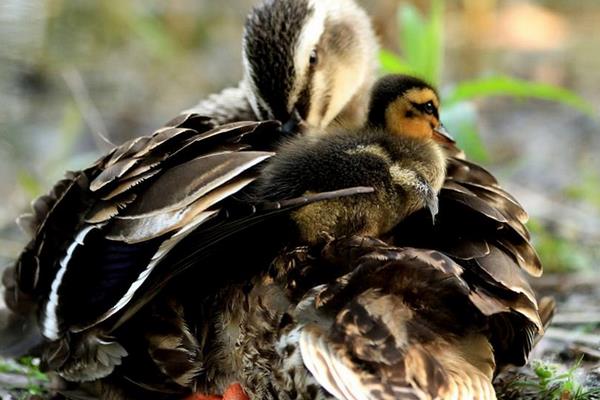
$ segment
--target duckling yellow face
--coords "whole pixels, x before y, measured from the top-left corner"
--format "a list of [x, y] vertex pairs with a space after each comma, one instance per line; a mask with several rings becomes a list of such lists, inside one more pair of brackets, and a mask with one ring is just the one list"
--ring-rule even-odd
[[388, 106], [385, 112], [385, 124], [388, 131], [394, 134], [420, 138], [435, 139], [434, 130], [440, 125], [439, 116], [439, 100], [434, 91], [429, 88], [412, 88], [391, 102]]
[[439, 118], [440, 101], [435, 89], [420, 79], [413, 77], [401, 75], [389, 75], [377, 82], [373, 91], [369, 115], [369, 121], [373, 125], [384, 129], [392, 134], [426, 140], [433, 140], [440, 143], [445, 144], [454, 142], [445, 130]]

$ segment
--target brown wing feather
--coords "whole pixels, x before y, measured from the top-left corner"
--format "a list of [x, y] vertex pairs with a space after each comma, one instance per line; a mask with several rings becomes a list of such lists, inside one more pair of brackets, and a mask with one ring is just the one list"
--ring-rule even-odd
[[183, 387], [192, 387], [195, 377], [203, 367], [199, 343], [192, 333], [187, 323], [183, 307], [174, 299], [163, 299], [163, 302], [154, 302], [150, 312], [149, 320], [152, 324], [143, 333], [147, 342], [149, 355], [161, 372]]
[[475, 163], [462, 159], [451, 157], [447, 159], [447, 177], [453, 179], [460, 181], [466, 181], [481, 185], [492, 186], [498, 185], [496, 178], [491, 173]]
[[[309, 292], [297, 312], [296, 318], [301, 324], [306, 315], [323, 314], [332, 319], [333, 325], [308, 323], [303, 329], [300, 339], [300, 347], [304, 363], [321, 385], [332, 394], [341, 399], [383, 399], [406, 398], [423, 399], [446, 398], [470, 398], [495, 399], [491, 381], [495, 370], [494, 351], [489, 337], [485, 334], [490, 316], [486, 316], [470, 299], [469, 293], [474, 289], [464, 275], [464, 269], [447, 257], [435, 251], [393, 248], [379, 242], [357, 237], [330, 242], [323, 253], [330, 265], [348, 260], [349, 251], [355, 252], [360, 248], [365, 254], [358, 258], [350, 257], [356, 265], [351, 272], [315, 292]], [[511, 314], [511, 309], [496, 309], [494, 313]], [[294, 268], [306, 268], [299, 266], [295, 257]]]
[[[481, 235], [482, 231], [477, 229], [472, 233], [464, 232], [466, 237], [480, 236], [485, 238], [489, 243], [494, 243], [513, 256], [519, 266], [534, 276], [539, 276], [542, 270], [539, 258], [530, 243], [530, 236], [524, 224], [528, 219], [528, 215], [516, 199], [501, 188], [491, 174], [475, 164], [462, 160], [450, 158], [445, 187], [448, 189], [441, 198], [447, 201], [459, 203], [467, 207], [462, 210], [465, 220], [486, 219], [491, 219], [502, 223], [503, 229], [497, 232], [491, 229], [489, 235]], [[496, 210], [503, 217], [498, 219], [496, 214], [490, 212], [489, 208]]]
[[538, 256], [530, 242], [530, 236], [524, 224], [529, 217], [517, 200], [499, 186], [497, 181], [488, 171], [466, 160], [450, 157], [448, 161], [447, 177], [440, 195], [440, 209], [433, 228], [418, 218], [410, 219], [400, 224], [394, 235], [394, 243], [400, 246], [407, 245], [424, 248], [437, 249], [452, 257], [465, 269], [465, 279], [479, 287], [470, 294], [471, 300], [482, 312], [490, 317], [490, 325], [494, 331], [492, 343], [500, 355], [497, 361], [500, 366], [508, 363], [521, 364], [525, 362], [536, 335], [543, 334], [543, 323], [538, 309], [537, 300], [524, 274], [539, 276], [542, 272], [542, 267]]
[[[77, 304], [76, 297], [61, 301], [62, 296], [78, 296], [82, 292], [101, 305], [102, 297], [123, 293], [123, 288], [110, 295], [101, 294], [106, 288], [74, 288], [73, 294], [68, 294], [71, 286], [68, 264], [70, 259], [83, 251], [89, 253], [89, 257], [102, 259], [106, 253], [102, 248], [149, 242], [144, 251], [157, 251], [152, 260], [156, 262], [185, 235], [177, 233], [185, 227], [186, 221], [194, 221], [194, 228], [199, 225], [197, 215], [215, 216], [218, 210], [215, 204], [240, 190], [254, 179], [253, 167], [267, 159], [271, 153], [251, 150], [254, 143], [261, 144], [264, 149], [277, 133], [278, 124], [274, 122], [243, 122], [214, 127], [210, 119], [191, 114], [180, 116], [148, 137], [138, 138], [119, 146], [85, 170], [72, 173], [56, 185], [51, 192], [34, 202], [33, 215], [22, 221], [27, 230], [35, 234], [14, 268], [6, 273], [8, 305], [16, 312], [34, 312], [41, 304], [44, 308], [42, 319], [52, 318], [48, 297], [53, 290], [59, 301]], [[85, 245], [72, 243], [78, 233], [90, 225], [100, 229]], [[93, 326], [90, 310], [82, 310], [87, 316], [79, 322], [65, 322], [59, 313], [59, 332], [67, 328], [69, 323], [79, 326]], [[170, 212], [177, 214], [176, 222], [168, 222], [156, 227], [151, 215], [166, 214]], [[154, 225], [154, 231], [142, 237], [140, 226]], [[122, 236], [122, 232], [131, 232], [132, 239], [137, 234], [135, 241]], [[132, 264], [129, 278], [124, 276], [116, 279], [132, 279], [135, 269]], [[111, 231], [120, 230], [121, 236], [109, 238]], [[145, 279], [150, 270], [146, 269], [145, 275], [135, 276], [135, 281]], [[65, 276], [57, 277], [57, 271], [67, 267]], [[113, 313], [127, 303], [122, 298], [117, 309], [111, 307]], [[51, 288], [51, 283], [60, 279], [58, 290]], [[110, 271], [106, 272], [106, 282], [111, 283]], [[158, 246], [161, 240], [168, 242], [168, 246]], [[101, 253], [93, 256], [96, 246]], [[141, 262], [151, 255], [139, 257]], [[105, 262], [113, 262], [108, 254]], [[91, 294], [98, 290], [100, 297]], [[120, 263], [121, 258], [114, 258], [115, 262]], [[104, 240], [107, 245], [97, 245]], [[78, 285], [88, 285], [83, 280]]]
[[501, 250], [496, 247], [491, 247], [489, 254], [483, 257], [477, 257], [476, 262], [477, 266], [481, 268], [477, 273], [479, 277], [487, 282], [491, 286], [506, 293], [521, 294], [525, 295], [532, 303], [536, 303], [536, 297], [526, 277], [521, 269], [515, 267], [513, 259]]

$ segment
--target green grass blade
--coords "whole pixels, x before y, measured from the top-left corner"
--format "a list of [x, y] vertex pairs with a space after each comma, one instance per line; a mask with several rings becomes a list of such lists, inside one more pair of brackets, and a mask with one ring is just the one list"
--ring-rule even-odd
[[426, 74], [429, 82], [435, 86], [439, 86], [443, 59], [443, 50], [444, 46], [443, 39], [443, 26], [444, 4], [442, 0], [433, 0], [431, 4], [431, 12], [426, 29], [427, 29], [425, 42], [423, 51], [427, 53], [425, 57], [427, 65], [427, 72]]
[[427, 63], [426, 34], [426, 23], [418, 10], [413, 5], [407, 4], [400, 8], [399, 13], [399, 21], [401, 28], [401, 34], [400, 38], [402, 51], [405, 59], [409, 65], [423, 77], [428, 79], [427, 72]]
[[410, 65], [412, 73], [421, 77], [434, 85], [438, 85], [442, 63], [443, 47], [443, 0], [433, 0], [431, 4], [431, 13], [427, 16], [423, 16], [418, 9], [408, 3], [399, 9], [399, 21], [401, 28], [401, 34], [400, 39], [405, 61]]
[[388, 50], [382, 49], [379, 54], [379, 59], [381, 67], [383, 72], [387, 74], [391, 73], [414, 74], [414, 69], [408, 62], [398, 55]]
[[455, 104], [455, 103], [480, 97], [499, 96], [509, 96], [521, 98], [535, 98], [545, 100], [554, 101], [571, 106], [592, 117], [596, 117], [593, 107], [584, 99], [578, 95], [566, 89], [547, 84], [527, 81], [515, 78], [499, 76], [489, 77], [462, 82], [456, 85], [444, 99], [444, 106]]

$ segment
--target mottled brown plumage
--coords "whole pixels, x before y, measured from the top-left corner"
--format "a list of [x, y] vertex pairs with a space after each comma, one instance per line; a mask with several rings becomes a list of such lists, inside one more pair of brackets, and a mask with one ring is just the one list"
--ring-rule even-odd
[[[54, 187], [50, 193], [34, 202], [34, 214], [21, 218], [20, 224], [34, 235], [13, 269], [9, 269], [4, 276], [7, 305], [18, 315], [39, 315], [39, 324], [29, 324], [33, 345], [41, 339], [40, 332], [48, 344], [43, 352], [45, 363], [72, 381], [93, 379], [107, 375], [126, 353], [125, 349], [114, 351], [110, 333], [138, 309], [152, 292], [138, 292], [139, 287], [158, 284], [147, 279], [161, 264], [162, 259], [195, 228], [207, 222], [213, 223], [228, 216], [220, 213], [220, 202], [243, 188], [255, 178], [257, 171], [254, 167], [269, 158], [273, 153], [250, 150], [253, 137], [268, 144], [270, 135], [278, 135], [278, 123], [236, 123], [215, 128], [207, 118], [192, 114], [173, 121], [153, 135], [133, 140], [120, 146], [85, 170], [71, 173]], [[13, 336], [9, 328], [3, 338], [3, 352], [11, 354], [23, 350], [23, 337]], [[91, 360], [70, 358], [78, 351], [78, 346], [85, 347], [86, 357], [94, 358], [95, 350], [102, 359], [105, 349], [119, 360], [95, 363]], [[17, 331], [23, 329], [16, 324]]]
[[[33, 237], [14, 268], [4, 274], [10, 325], [2, 334], [3, 350], [17, 355], [36, 343], [45, 367], [75, 383], [64, 392], [75, 399], [85, 394], [105, 398], [174, 398], [193, 391], [221, 392], [231, 383], [238, 380], [253, 398], [469, 398], [494, 398], [491, 380], [497, 370], [508, 363], [522, 364], [550, 314], [551, 304], [541, 314], [524, 272], [537, 276], [542, 270], [524, 225], [528, 215], [485, 169], [461, 159], [459, 152], [442, 136], [435, 90], [417, 79], [404, 91], [385, 84], [392, 92], [374, 97], [368, 132], [345, 150], [350, 163], [363, 156], [383, 163], [385, 179], [369, 174], [371, 166], [359, 162], [353, 179], [334, 180], [336, 164], [322, 172], [332, 187], [300, 185], [300, 192], [259, 192], [258, 202], [276, 200], [360, 184], [374, 187], [379, 193], [304, 208], [291, 215], [302, 234], [273, 261], [270, 271], [263, 270], [273, 249], [257, 229], [236, 243], [235, 251], [214, 250], [225, 237], [265, 218], [261, 212], [231, 199], [258, 176], [258, 166], [270, 158], [279, 132], [275, 122], [214, 125], [211, 119], [187, 112], [150, 137], [139, 138], [120, 146], [88, 169], [70, 174], [33, 205], [34, 213], [19, 222]], [[281, 49], [286, 59], [280, 66], [274, 53], [262, 58], [263, 46], [246, 46], [246, 77], [239, 89], [231, 89], [196, 109], [207, 110], [219, 121], [265, 115], [283, 119], [300, 117], [323, 129], [336, 118], [356, 127], [363, 121], [376, 44], [357, 41], [347, 20], [322, 19], [322, 37], [306, 36], [278, 13], [272, 29], [295, 28]], [[334, 11], [333, 2], [297, 1], [303, 17]], [[399, 162], [406, 173], [400, 174], [402, 195], [386, 196]], [[406, 135], [400, 153], [382, 139], [382, 128], [389, 135]], [[313, 49], [331, 49], [329, 61], [313, 64]], [[337, 149], [317, 139], [308, 156], [323, 148], [329, 158]], [[273, 82], [267, 71], [276, 64], [286, 70], [281, 80]], [[448, 159], [444, 160], [429, 141], [436, 138], [445, 144]], [[432, 225], [428, 209], [439, 192], [439, 210]], [[373, 40], [368, 21], [359, 17], [360, 31]], [[317, 74], [332, 78], [314, 81], [332, 83], [331, 87], [309, 84]], [[344, 216], [320, 225], [329, 210]], [[354, 16], [365, 16], [352, 2], [343, 1]], [[262, 40], [279, 37], [261, 31], [253, 35]], [[425, 182], [430, 189], [419, 192], [410, 184]], [[326, 140], [343, 144], [351, 140], [341, 135]], [[361, 57], [349, 49], [360, 43]], [[340, 237], [357, 233], [380, 237]], [[211, 265], [210, 280], [201, 266]], [[448, 167], [443, 184], [440, 165]], [[348, 65], [340, 74], [335, 65]], [[302, 163], [291, 162], [302, 172]]]
[[[139, 365], [149, 365], [139, 386], [169, 380], [159, 387], [167, 392], [188, 391], [195, 386], [190, 377], [200, 370], [197, 347], [180, 308], [164, 297], [139, 311], [178, 272], [201, 262], [223, 238], [265, 217], [273, 203], [223, 209], [221, 202], [240, 204], [231, 197], [255, 178], [257, 165], [265, 161], [281, 133], [274, 123], [242, 123], [219, 125], [226, 122], [270, 116], [285, 120], [298, 114], [323, 127], [334, 119], [356, 125], [364, 120], [369, 87], [372, 83], [377, 45], [368, 17], [352, 0], [323, 2], [292, 0], [284, 2], [264, 2], [249, 14], [244, 36], [244, 79], [238, 88], [227, 89], [183, 114], [150, 137], [142, 137], [120, 146], [88, 169], [70, 174], [47, 195], [34, 202], [34, 213], [21, 219], [20, 224], [33, 238], [15, 266], [7, 271], [3, 279], [9, 310], [3, 310], [5, 325], [0, 346], [5, 354], [21, 354], [39, 343], [43, 343], [37, 354], [43, 354], [43, 366], [72, 381], [95, 380], [111, 374], [116, 367], [120, 372], [85, 387], [108, 396], [121, 396], [120, 381], [128, 381]], [[164, 331], [139, 328], [155, 315], [165, 317]], [[262, 41], [277, 38], [266, 59], [255, 51]], [[186, 241], [203, 243], [188, 254], [181, 250]], [[324, 77], [331, 85], [324, 87], [312, 83], [314, 76]], [[174, 329], [173, 340], [159, 339], [168, 329]], [[314, 62], [312, 49], [319, 46], [319, 62]], [[269, 90], [260, 82], [275, 82], [275, 90]], [[296, 124], [285, 127], [287, 135], [295, 133]], [[344, 77], [350, 73], [355, 78], [351, 86]], [[188, 235], [201, 225], [201, 234]], [[142, 336], [147, 341], [138, 348]], [[246, 220], [245, 215], [260, 215]], [[173, 304], [172, 311], [163, 304]], [[267, 18], [269, 26], [260, 23]], [[137, 351], [141, 358], [131, 357]], [[279, 100], [287, 103], [280, 108]]]
[[[308, 146], [290, 145], [294, 152], [283, 151], [269, 169], [279, 169], [288, 156], [290, 170], [282, 169], [285, 179], [298, 181], [295, 187], [269, 193], [276, 170], [266, 173], [271, 183], [262, 187], [258, 201], [284, 199], [312, 192], [365, 184], [385, 193], [390, 165], [374, 173], [370, 164], [354, 162], [357, 156], [403, 163], [402, 169], [425, 175], [438, 195], [439, 208], [433, 225], [427, 200], [408, 212], [396, 211], [392, 229], [377, 227], [364, 232], [362, 224], [346, 224], [343, 230], [320, 233], [317, 241], [302, 236], [287, 241], [290, 246], [272, 264], [270, 271], [261, 272], [273, 249], [254, 230], [229, 257], [236, 269], [220, 269], [208, 283], [198, 265], [231, 265], [219, 255], [203, 262], [207, 247], [222, 240], [224, 233], [238, 231], [248, 220], [217, 211], [220, 201], [256, 178], [256, 166], [272, 155], [255, 149], [267, 145], [278, 132], [274, 123], [242, 123], [214, 128], [207, 119], [191, 115], [173, 122], [154, 136], [123, 145], [88, 169], [71, 175], [35, 204], [36, 215], [21, 221], [37, 234], [14, 270], [5, 275], [11, 307], [26, 316], [43, 309], [57, 271], [76, 233], [95, 225], [79, 242], [103, 253], [122, 242], [145, 267], [162, 245], [191, 225], [185, 215], [215, 212], [195, 237], [163, 265], [113, 317], [102, 319], [114, 306], [77, 316], [67, 307], [57, 307], [59, 337], [42, 346], [46, 366], [72, 381], [92, 380], [75, 386], [69, 395], [79, 393], [117, 399], [141, 396], [160, 399], [197, 390], [220, 394], [233, 382], [239, 381], [252, 398], [356, 398], [358, 392], [369, 398], [494, 398], [491, 382], [495, 373], [506, 364], [522, 364], [551, 314], [551, 302], [541, 312], [524, 273], [538, 274], [542, 270], [523, 223], [528, 217], [516, 200], [500, 188], [491, 173], [463, 159], [454, 145], [444, 142], [447, 159], [440, 161], [427, 129], [406, 139], [380, 130], [374, 120], [367, 129], [324, 139], [306, 138]], [[322, 170], [328, 186], [307, 182], [303, 168], [314, 164], [320, 170], [324, 160], [342, 151], [356, 169], [349, 179], [332, 175], [343, 163]], [[361, 194], [344, 201], [330, 201], [319, 207], [326, 213], [331, 203], [352, 219], [358, 207], [377, 207], [382, 198]], [[79, 289], [57, 293], [84, 303], [107, 295], [103, 292], [91, 298]], [[64, 278], [97, 283], [99, 275], [84, 276], [68, 270]], [[197, 267], [166, 284], [164, 278], [173, 278], [172, 268]], [[428, 164], [448, 166], [442, 186], [439, 172], [428, 170]], [[112, 276], [131, 285], [131, 279], [100, 269], [103, 279]], [[329, 237], [359, 233], [378, 236], [385, 241], [364, 237]], [[297, 217], [302, 209], [292, 214], [292, 220], [300, 226], [307, 221]], [[390, 205], [402, 208], [401, 197], [392, 196]], [[404, 143], [399, 154], [390, 143]], [[86, 273], [103, 264], [90, 262]], [[310, 245], [294, 248], [294, 243], [305, 241]], [[93, 250], [86, 258], [95, 260]], [[70, 251], [76, 261], [79, 253]]]
[[[402, 243], [401, 237], [388, 239], [388, 243], [365, 237], [331, 239], [323, 246], [300, 247], [285, 253], [273, 263], [271, 271], [257, 279], [243, 307], [232, 307], [241, 326], [236, 347], [232, 349], [244, 366], [240, 374], [230, 378], [240, 380], [252, 398], [298, 398], [317, 398], [430, 399], [463, 398], [496, 399], [491, 380], [507, 364], [523, 364], [535, 340], [541, 335], [552, 314], [553, 302], [544, 298], [541, 311], [515, 259], [510, 255], [492, 245], [485, 252], [475, 245], [472, 253], [462, 245], [460, 258], [434, 248], [444, 247], [443, 242], [428, 249], [427, 242], [418, 247], [396, 247]], [[478, 209], [465, 207], [470, 218], [479, 219], [479, 224], [495, 223], [493, 218]], [[440, 200], [440, 221], [446, 212], [445, 204], [453, 201], [450, 196]], [[429, 232], [436, 240], [443, 241], [434, 228], [423, 225], [421, 233]], [[414, 220], [398, 225], [397, 230], [414, 226]], [[493, 235], [482, 234], [481, 240], [493, 242]], [[240, 363], [233, 360], [226, 368]]]
[[[278, 122], [239, 122], [215, 127], [209, 118], [191, 114], [172, 121], [151, 136], [138, 138], [119, 146], [85, 170], [70, 173], [47, 194], [34, 202], [34, 213], [21, 219], [20, 224], [35, 234], [15, 265], [4, 273], [5, 297], [10, 310], [6, 310], [0, 348], [5, 355], [35, 354], [42, 357], [42, 369], [57, 372], [69, 382], [104, 381], [83, 386], [93, 391], [102, 388], [100, 393], [119, 392], [133, 381], [148, 389], [155, 381], [163, 393], [188, 392], [196, 386], [196, 377], [204, 368], [205, 358], [211, 356], [202, 352], [202, 334], [188, 326], [189, 315], [180, 304], [184, 296], [171, 280], [190, 267], [196, 267], [193, 276], [206, 280], [207, 291], [220, 287], [233, 277], [241, 282], [260, 264], [251, 264], [244, 270], [237, 271], [232, 258], [219, 258], [227, 267], [211, 272], [218, 264], [211, 256], [226, 238], [278, 213], [314, 200], [304, 196], [299, 202], [259, 202], [243, 204], [233, 198], [257, 177], [258, 166], [273, 155], [268, 150], [281, 134]], [[213, 316], [208, 315], [191, 319], [201, 326]], [[191, 288], [194, 303], [204, 300]], [[171, 287], [156, 300], [151, 300], [166, 286]], [[334, 193], [324, 198], [341, 195]]]
[[[270, 398], [269, 386], [277, 393], [284, 385], [268, 378], [271, 374], [276, 377], [288, 374], [295, 368], [294, 377], [304, 365], [314, 377], [284, 390], [305, 393], [311, 390], [317, 390], [320, 398], [327, 398], [328, 394], [340, 399], [371, 398], [393, 399], [406, 398], [494, 398], [491, 380], [495, 368], [493, 350], [486, 338], [487, 318], [468, 297], [472, 288], [463, 276], [464, 269], [446, 256], [438, 252], [394, 247], [373, 239], [359, 237], [329, 241], [322, 249], [298, 250], [285, 254], [275, 262], [270, 277], [264, 277], [249, 296], [256, 301], [256, 310], [246, 321], [254, 329], [264, 327], [270, 320], [275, 351], [268, 361], [251, 359], [246, 368], [249, 375], [252, 363], [273, 367], [257, 382], [246, 383], [246, 389], [258, 398]], [[296, 285], [305, 280], [314, 280], [324, 268], [334, 268], [343, 275], [336, 279], [325, 280], [309, 291], [298, 290]], [[259, 306], [274, 294], [289, 300], [288, 308], [267, 307], [269, 314]], [[263, 336], [263, 331], [253, 333], [257, 340]], [[247, 347], [268, 348], [250, 342]], [[295, 277], [293, 286], [288, 280], [290, 275]]]

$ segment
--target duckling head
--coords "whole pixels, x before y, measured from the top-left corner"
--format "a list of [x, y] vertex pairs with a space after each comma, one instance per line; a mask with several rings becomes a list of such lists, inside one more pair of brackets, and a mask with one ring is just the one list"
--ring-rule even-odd
[[369, 93], [376, 75], [377, 41], [368, 16], [353, 0], [266, 0], [252, 10], [246, 21], [243, 42], [244, 83], [250, 103], [256, 115], [262, 119], [276, 119], [284, 122], [284, 129], [293, 132], [301, 123], [313, 128], [325, 128], [335, 121], [345, 127], [359, 127], [366, 121]]
[[432, 140], [441, 144], [453, 144], [454, 140], [445, 129], [439, 118], [440, 101], [436, 90], [426, 82], [416, 77], [404, 75], [389, 75], [380, 79], [375, 85], [373, 89], [369, 110], [368, 120], [371, 125], [383, 129], [387, 132], [396, 135], [429, 141]]
[[453, 141], [445, 133], [439, 119], [439, 99], [433, 87], [414, 77], [394, 75], [380, 79], [374, 86], [368, 124], [357, 129], [342, 129], [322, 135], [298, 136], [283, 143], [263, 170], [256, 183], [257, 198], [272, 201], [359, 187], [371, 187], [374, 193], [365, 193], [312, 203], [292, 212], [291, 217], [299, 231], [300, 240], [310, 243], [318, 242], [327, 235], [337, 237], [357, 234], [378, 237], [386, 234], [405, 218], [419, 210], [428, 210], [434, 223], [438, 208], [438, 194], [443, 185], [446, 172], [446, 155], [441, 144]]

